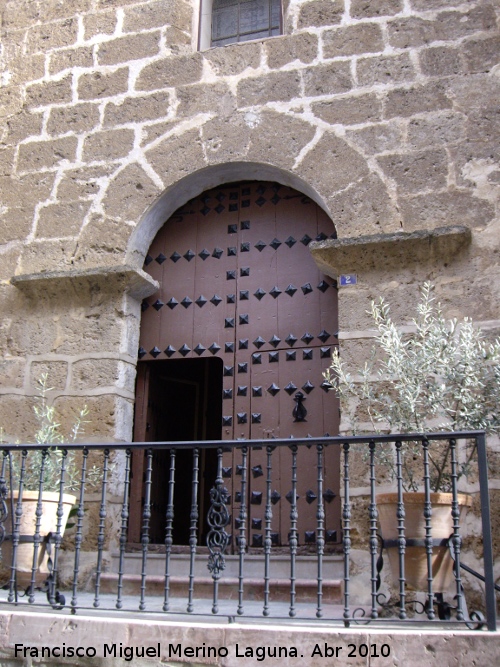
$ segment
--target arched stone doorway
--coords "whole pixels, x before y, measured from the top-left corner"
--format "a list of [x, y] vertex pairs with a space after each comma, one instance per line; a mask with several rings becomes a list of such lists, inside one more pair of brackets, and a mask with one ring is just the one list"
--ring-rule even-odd
[[[221, 440], [319, 436], [338, 433], [338, 403], [322, 384], [322, 372], [328, 365], [333, 346], [337, 344], [337, 291], [335, 281], [319, 272], [307, 248], [311, 240], [335, 236], [334, 226], [324, 211], [306, 195], [276, 182], [243, 181], [216, 186], [181, 206], [160, 229], [146, 256], [144, 270], [161, 284], [160, 292], [144, 301], [141, 328], [134, 440], [143, 441]], [[250, 547], [262, 546], [264, 476], [265, 452], [253, 452], [248, 496]], [[308, 451], [300, 453], [299, 544], [307, 545], [315, 542], [315, 512], [309, 500], [316, 483], [314, 467], [307, 464]], [[289, 470], [288, 452], [282, 452], [273, 483], [276, 501], [273, 511], [273, 544], [286, 544], [290, 511], [286, 498], [289, 488], [281, 480], [281, 470]], [[333, 543], [340, 539], [338, 490], [339, 479], [338, 452], [331, 450], [326, 453], [327, 539]], [[161, 491], [153, 498], [152, 541], [161, 541], [166, 500]], [[131, 499], [131, 541], [139, 541], [140, 495], [137, 489]], [[231, 492], [232, 478], [238, 474], [238, 463], [229, 451], [225, 456], [224, 481]], [[203, 457], [204, 479], [213, 481], [213, 461], [208, 452]], [[188, 475], [180, 487], [189, 488], [189, 460], [179, 463]], [[187, 533], [174, 530], [174, 542], [187, 543]], [[200, 487], [201, 518], [209, 489]], [[165, 455], [157, 454], [157, 469], [166, 465]], [[178, 513], [190, 506], [178, 496]], [[233, 516], [237, 516], [237, 492], [232, 498]], [[134, 478], [140, 477], [140, 466], [136, 461]], [[199, 533], [204, 534], [202, 519]]]

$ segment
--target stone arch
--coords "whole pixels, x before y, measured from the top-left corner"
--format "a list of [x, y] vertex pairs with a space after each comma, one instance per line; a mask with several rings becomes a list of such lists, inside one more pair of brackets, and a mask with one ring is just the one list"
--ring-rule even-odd
[[126, 253], [128, 263], [140, 266], [156, 233], [173, 212], [187, 201], [203, 191], [227, 182], [242, 180], [272, 180], [302, 192], [318, 204], [331, 217], [340, 238], [362, 234], [396, 231], [400, 228], [400, 217], [387, 184], [363, 156], [344, 139], [332, 131], [323, 129], [303, 117], [266, 109], [261, 111], [231, 112], [201, 120], [200, 126], [187, 125], [184, 132], [178, 127], [164, 137], [157, 138], [143, 149], [144, 157], [150, 168], [163, 183], [164, 189], [147, 208], [129, 238]]

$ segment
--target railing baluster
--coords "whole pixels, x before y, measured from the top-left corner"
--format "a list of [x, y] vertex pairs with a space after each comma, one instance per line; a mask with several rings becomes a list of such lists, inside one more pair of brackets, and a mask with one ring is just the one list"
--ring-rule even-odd
[[227, 489], [224, 487], [222, 475], [222, 462], [223, 452], [222, 448], [217, 448], [217, 471], [215, 483], [210, 492], [210, 506], [207, 517], [207, 522], [210, 529], [207, 535], [207, 544], [209, 551], [209, 557], [207, 566], [212, 575], [213, 583], [213, 597], [212, 614], [218, 613], [218, 594], [220, 574], [225, 568], [225, 554], [229, 539], [229, 537], [225, 530], [230, 520], [227, 508], [228, 494]]
[[43, 449], [41, 455], [41, 459], [39, 477], [38, 498], [35, 513], [35, 529], [33, 538], [34, 542], [33, 547], [33, 555], [31, 575], [29, 590], [29, 602], [34, 604], [35, 598], [35, 592], [36, 574], [38, 567], [38, 555], [41, 542], [41, 536], [40, 532], [41, 526], [41, 520], [43, 512], [42, 498], [44, 482], [44, 475], [46, 459], [48, 454], [47, 449]]
[[141, 576], [139, 611], [144, 611], [146, 608], [145, 595], [146, 591], [147, 563], [149, 543], [149, 524], [151, 517], [151, 496], [153, 450], [149, 448], [146, 452], [146, 464], [144, 488], [144, 504], [142, 516], [141, 541], [142, 549]]
[[244, 559], [246, 551], [246, 532], [247, 510], [246, 500], [248, 447], [244, 446], [242, 450], [241, 483], [240, 492], [241, 490], [241, 498], [239, 518], [239, 537], [238, 541], [239, 561], [238, 588], [238, 605], [237, 612], [241, 616], [244, 612], [243, 604], [244, 586]]
[[430, 486], [429, 449], [429, 442], [427, 438], [422, 439], [423, 453], [424, 475], [424, 492], [425, 496], [424, 507], [425, 529], [425, 544], [427, 559], [427, 580], [428, 584], [427, 591], [427, 615], [430, 620], [434, 620], [435, 616], [434, 607], [433, 578], [432, 568], [433, 546], [431, 521], [432, 515], [432, 505], [430, 495], [431, 491]]
[[399, 619], [406, 619], [406, 586], [405, 563], [406, 542], [405, 533], [405, 511], [403, 491], [402, 454], [402, 442], [397, 440], [395, 444], [396, 450], [396, 473], [398, 501], [397, 506], [398, 536], [399, 581]]
[[84, 502], [85, 489], [88, 458], [89, 452], [88, 448], [84, 447], [82, 460], [78, 507], [76, 514], [77, 520], [75, 538], [75, 552], [72, 595], [71, 604], [72, 612], [75, 613], [78, 601], [78, 592], [77, 594], [78, 585], [79, 567], [81, 547], [83, 540], [83, 520], [85, 515]]
[[351, 548], [350, 527], [351, 514], [350, 491], [349, 462], [350, 443], [344, 442], [343, 446], [344, 456], [344, 499], [342, 516], [343, 522], [343, 542], [344, 564], [344, 610], [343, 617], [345, 626], [349, 628], [350, 610], [350, 592], [349, 588], [350, 574], [350, 552]]
[[16, 505], [15, 514], [13, 518], [12, 549], [11, 571], [10, 575], [9, 586], [8, 602], [17, 602], [17, 552], [20, 540], [20, 530], [21, 518], [23, 513], [22, 504], [22, 499], [24, 483], [24, 479], [26, 471], [26, 460], [28, 452], [24, 449], [21, 456], [21, 465], [19, 478], [18, 497]]
[[369, 446], [369, 463], [370, 485], [370, 501], [369, 508], [370, 530], [370, 538], [369, 542], [370, 546], [371, 574], [371, 600], [372, 604], [371, 613], [371, 618], [375, 619], [378, 617], [377, 604], [378, 575], [377, 570], [377, 549], [378, 545], [377, 530], [377, 520], [378, 514], [375, 493], [375, 452], [376, 446], [374, 441], [370, 441]]
[[199, 514], [198, 511], [199, 460], [199, 449], [195, 448], [193, 451], [193, 464], [192, 473], [191, 496], [190, 529], [189, 545], [190, 549], [190, 565], [189, 578], [188, 599], [187, 612], [192, 613], [194, 609], [193, 598], [194, 600], [194, 572], [197, 542], [197, 526]]
[[476, 437], [480, 491], [482, 534], [484, 567], [485, 581], [485, 597], [487, 621], [487, 627], [489, 631], [496, 631], [497, 626], [496, 621], [496, 609], [495, 586], [493, 563], [493, 556], [491, 526], [490, 504], [488, 482], [488, 469], [486, 447], [486, 438], [484, 433]]
[[298, 542], [297, 525], [298, 516], [297, 505], [297, 452], [298, 448], [296, 444], [290, 446], [292, 454], [292, 492], [290, 518], [290, 601], [289, 617], [296, 617], [295, 601], [296, 603], [296, 559]]
[[165, 577], [164, 598], [163, 611], [168, 611], [169, 607], [170, 585], [170, 559], [173, 542], [173, 537], [172, 533], [173, 529], [174, 511], [175, 472], [176, 454], [176, 449], [170, 449], [170, 464], [168, 490], [168, 498], [167, 502], [166, 519], [165, 554]]
[[268, 445], [266, 449], [267, 470], [266, 485], [265, 523], [264, 554], [264, 595], [263, 616], [269, 616], [270, 612], [269, 604], [270, 600], [270, 559], [272, 547], [272, 540], [271, 536], [272, 526], [272, 509], [271, 496], [272, 474], [272, 453], [275, 447]]
[[320, 619], [323, 615], [322, 605], [323, 595], [323, 561], [325, 540], [324, 536], [325, 514], [323, 494], [323, 456], [324, 448], [323, 444], [317, 444], [317, 486], [318, 490], [317, 507], [317, 579], [317, 606], [316, 617]]
[[458, 493], [457, 486], [458, 478], [456, 444], [456, 440], [452, 437], [449, 442], [451, 458], [451, 473], [452, 495], [452, 502], [451, 513], [453, 524], [453, 536], [451, 540], [454, 560], [454, 570], [456, 589], [457, 620], [464, 620], [462, 585], [460, 567], [461, 538], [460, 531], [460, 509], [458, 501]]
[[0, 559], [2, 556], [1, 548], [5, 538], [5, 523], [8, 517], [8, 509], [6, 500], [8, 491], [5, 475], [6, 465], [8, 454], [8, 450], [4, 450], [3, 453], [0, 475]]
[[129, 512], [129, 497], [130, 475], [130, 467], [132, 452], [130, 448], [126, 450], [123, 496], [121, 515], [120, 547], [119, 552], [118, 578], [117, 593], [116, 608], [120, 610], [123, 606], [122, 596], [123, 590], [123, 584], [125, 553], [125, 549], [127, 541], [127, 535]]
[[105, 538], [105, 522], [107, 514], [106, 507], [107, 481], [109, 457], [110, 451], [106, 448], [104, 451], [103, 470], [101, 496], [101, 501], [99, 515], [99, 525], [97, 541], [98, 548], [96, 569], [95, 582], [95, 593], [93, 605], [96, 608], [100, 606], [100, 601], [99, 597], [100, 589], [100, 580], [102, 572], [102, 563]]
[[54, 538], [54, 552], [53, 565], [51, 570], [50, 563], [50, 557], [49, 557], [48, 598], [51, 605], [55, 605], [59, 603], [59, 598], [57, 592], [58, 561], [60, 548], [62, 540], [62, 534], [65, 527], [62, 523], [64, 512], [64, 505], [63, 500], [67, 459], [68, 461], [68, 450], [62, 449], [60, 481], [59, 482], [59, 495], [57, 511], [57, 517], [56, 532]]

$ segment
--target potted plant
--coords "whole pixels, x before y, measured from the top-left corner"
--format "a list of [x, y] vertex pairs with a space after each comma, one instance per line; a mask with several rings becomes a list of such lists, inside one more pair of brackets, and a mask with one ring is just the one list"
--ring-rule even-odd
[[[19, 533], [22, 538], [16, 549], [16, 584], [25, 587], [30, 586], [33, 576], [36, 584], [40, 584], [49, 575], [47, 537], [51, 534], [55, 535], [59, 526], [59, 533], [62, 537], [76, 497], [69, 492], [77, 490], [79, 483], [79, 472], [72, 450], [65, 454], [58, 446], [65, 442], [75, 442], [82, 434], [88, 410], [85, 405], [79, 412], [67, 438], [62, 434], [55, 407], [49, 404], [48, 395], [51, 389], [48, 385], [48, 374], [43, 374], [38, 380], [38, 394], [34, 410], [38, 426], [34, 439], [37, 444], [48, 446], [43, 450], [31, 451], [25, 456], [9, 447], [5, 483], [9, 491], [5, 500], [9, 517], [6, 521], [6, 535], [1, 547], [3, 565], [10, 568], [12, 564], [13, 548], [13, 532], [18, 505], [23, 509], [19, 521]], [[61, 497], [63, 514], [57, 523], [61, 489], [61, 465], [64, 459], [65, 468], [64, 481], [64, 492]], [[7, 445], [10, 439], [0, 430], [0, 444]], [[91, 477], [96, 477], [98, 471], [94, 467], [91, 471]]]
[[[372, 432], [405, 433], [419, 433], [443, 431], [484, 430], [488, 433], [498, 433], [500, 426], [500, 339], [489, 344], [470, 319], [446, 321], [433, 295], [433, 286], [426, 282], [422, 288], [417, 317], [413, 319], [410, 327], [398, 328], [390, 316], [389, 305], [382, 299], [371, 304], [371, 313], [376, 329], [375, 342], [370, 359], [356, 375], [349, 373], [338, 352], [334, 352], [331, 365], [323, 377], [340, 398], [344, 417], [349, 420], [354, 434], [360, 432], [359, 412], [368, 415]], [[423, 478], [421, 465], [422, 443], [421, 439], [401, 444], [405, 515], [406, 539], [425, 539]], [[452, 532], [451, 503], [450, 442], [429, 449], [433, 538], [448, 538]], [[405, 573], [407, 586], [416, 590], [427, 590], [426, 548], [416, 546], [405, 550]], [[398, 539], [397, 520], [398, 493], [377, 495], [377, 504], [383, 540]], [[453, 573], [452, 562], [446, 546], [435, 548], [433, 552], [433, 573], [435, 590], [441, 592], [447, 589]], [[378, 447], [376, 459], [392, 480], [396, 479], [396, 460], [393, 446]], [[475, 454], [474, 444], [462, 450], [458, 470], [458, 480], [468, 474]], [[399, 577], [398, 547], [388, 550], [396, 581]], [[465, 508], [471, 505], [471, 496], [459, 494], [459, 503]]]

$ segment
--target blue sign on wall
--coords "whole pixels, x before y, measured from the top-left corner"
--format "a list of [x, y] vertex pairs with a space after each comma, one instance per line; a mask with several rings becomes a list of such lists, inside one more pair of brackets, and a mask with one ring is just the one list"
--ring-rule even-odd
[[357, 283], [357, 275], [355, 274], [343, 274], [339, 276], [339, 285], [342, 286], [356, 285]]

